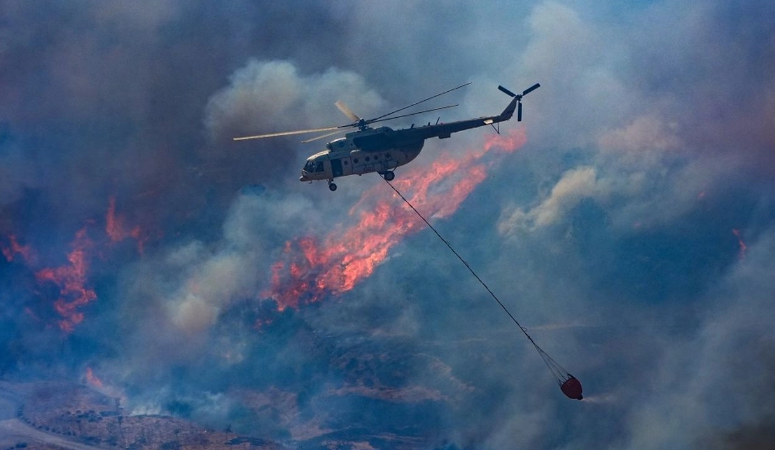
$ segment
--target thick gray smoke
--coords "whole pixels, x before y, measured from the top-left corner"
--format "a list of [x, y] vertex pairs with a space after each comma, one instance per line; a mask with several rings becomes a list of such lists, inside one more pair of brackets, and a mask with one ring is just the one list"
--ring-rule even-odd
[[[366, 442], [385, 449], [397, 435], [416, 448], [740, 448], [774, 445], [771, 386], [775, 339], [768, 313], [773, 307], [775, 95], [775, 6], [767, 1], [566, 2], [411, 2], [135, 2], [125, 4], [4, 1], [0, 9], [0, 326], [0, 376], [80, 379], [88, 366], [136, 413], [165, 413], [311, 448], [326, 439]], [[524, 121], [502, 123], [501, 132], [524, 128], [528, 144], [499, 160], [454, 215], [434, 222], [543, 346], [585, 384], [584, 402], [563, 398], [535, 351], [440, 242], [425, 229], [393, 247], [374, 273], [347, 292], [296, 308], [280, 308], [269, 296], [275, 266], [305, 238], [322, 247], [330, 235], [344, 234], [359, 218], [348, 213], [365, 191], [382, 182], [376, 176], [342, 178], [339, 191], [297, 182], [300, 167], [325, 141], [303, 146], [296, 137], [234, 143], [231, 137], [347, 123], [333, 103], [340, 99], [362, 117], [373, 117], [467, 81], [475, 84], [445, 101], [462, 106], [442, 113], [441, 121], [498, 113], [509, 100], [495, 89], [499, 83], [517, 92], [539, 81], [543, 87], [524, 98]], [[85, 316], [69, 333], [58, 329], [60, 288], [35, 274], [46, 268], [76, 267], [67, 255], [80, 245], [85, 249], [85, 290], [93, 290], [97, 299], [75, 309]], [[482, 129], [427, 143], [415, 169], [480, 148], [491, 129]]]

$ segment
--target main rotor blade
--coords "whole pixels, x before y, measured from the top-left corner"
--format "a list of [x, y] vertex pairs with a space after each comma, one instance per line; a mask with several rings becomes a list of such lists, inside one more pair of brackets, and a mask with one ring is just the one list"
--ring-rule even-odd
[[341, 129], [335, 131], [311, 138], [304, 140], [301, 141], [301, 143], [308, 143], [314, 141], [334, 135], [347, 131], [342, 129]]
[[250, 136], [238, 137], [234, 137], [233, 140], [236, 141], [274, 137], [295, 135], [336, 130], [343, 128], [352, 127], [349, 124], [340, 126], [312, 129], [291, 131]]
[[[234, 137], [233, 140], [236, 141], [295, 135], [311, 133], [338, 130], [345, 128], [351, 128], [372, 123], [400, 118], [454, 107], [459, 105], [450, 105], [392, 117], [387, 117], [398, 112], [402, 111], [440, 96], [472, 84], [472, 81], [461, 85], [409, 105], [378, 117], [361, 122], [361, 119], [351, 111], [341, 102], [337, 102], [336, 106], [351, 119], [355, 118], [355, 123], [332, 127], [292, 131], [240, 137]], [[330, 133], [325, 136], [329, 136], [336, 133]], [[318, 138], [314, 138], [307, 141], [308, 142]], [[317, 137], [322, 138], [323, 136]]]
[[337, 101], [335, 104], [339, 110], [354, 122], [357, 122], [361, 120], [361, 118], [352, 112], [343, 101]]
[[[402, 111], [435, 98], [453, 91], [472, 84], [472, 82], [469, 82], [453, 88], [438, 94], [432, 96], [425, 99], [404, 107], [391, 112], [372, 119], [367, 120], [367, 123], [372, 123], [398, 112]], [[389, 120], [388, 118], [384, 120]]]
[[406, 117], [420, 114], [440, 110], [447, 109], [459, 106], [458, 103], [454, 105], [450, 105], [421, 111], [402, 115], [375, 120], [370, 121], [369, 123], [373, 123], [391, 120]]

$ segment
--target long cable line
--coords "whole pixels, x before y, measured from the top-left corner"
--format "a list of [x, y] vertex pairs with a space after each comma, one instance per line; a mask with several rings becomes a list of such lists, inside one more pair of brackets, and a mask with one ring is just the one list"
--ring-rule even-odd
[[513, 314], [508, 310], [504, 304], [473, 269], [442, 235], [438, 231], [411, 203], [392, 183], [383, 177], [383, 179], [393, 190], [416, 214], [436, 235], [463, 264], [510, 318], [514, 322], [535, 348], [551, 372], [557, 378], [557, 382], [561, 384], [569, 378], [573, 378], [566, 370], [541, 348], [537, 344], [528, 333], [526, 328], [521, 325]]

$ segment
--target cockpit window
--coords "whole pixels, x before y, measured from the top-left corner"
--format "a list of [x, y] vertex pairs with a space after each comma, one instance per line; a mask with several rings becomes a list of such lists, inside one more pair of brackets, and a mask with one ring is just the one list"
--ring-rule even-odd
[[305, 165], [303, 169], [304, 171], [309, 172], [324, 172], [324, 166], [323, 161], [316, 161], [308, 160]]

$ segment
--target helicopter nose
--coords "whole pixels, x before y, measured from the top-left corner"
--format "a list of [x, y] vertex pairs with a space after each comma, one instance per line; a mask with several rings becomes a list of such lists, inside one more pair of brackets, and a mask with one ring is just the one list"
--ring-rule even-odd
[[308, 181], [309, 180], [305, 174], [303, 172], [302, 174], [299, 178], [299, 181], [304, 182], [304, 181]]

